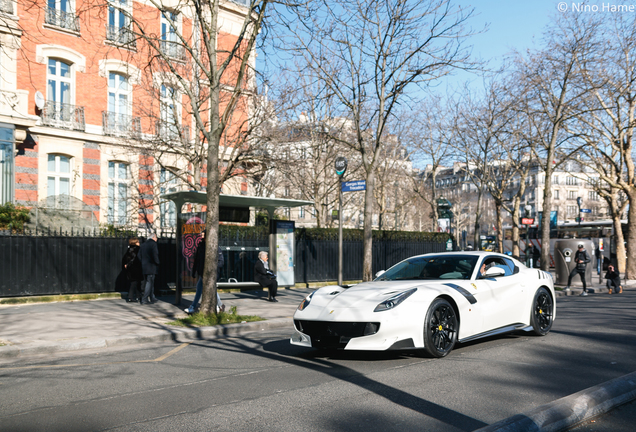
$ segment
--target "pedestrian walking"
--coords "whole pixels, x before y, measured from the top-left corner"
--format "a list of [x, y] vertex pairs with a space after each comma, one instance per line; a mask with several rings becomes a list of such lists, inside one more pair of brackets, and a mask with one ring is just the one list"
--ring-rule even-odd
[[268, 258], [268, 253], [262, 250], [258, 255], [258, 259], [255, 264], [255, 281], [259, 283], [262, 288], [268, 288], [268, 301], [273, 302], [279, 302], [276, 298], [278, 285], [275, 274], [269, 269]]
[[607, 279], [606, 284], [610, 295], [614, 291], [618, 294], [622, 293], [623, 291], [620, 278], [620, 274], [613, 265], [609, 265], [608, 270], [605, 275], [605, 279]]
[[142, 267], [142, 271], [144, 276], [144, 292], [140, 304], [150, 304], [156, 302], [157, 300], [154, 293], [154, 288], [155, 278], [158, 273], [160, 263], [157, 242], [157, 235], [153, 232], [147, 240], [141, 245], [139, 253]]
[[[197, 308], [202, 295], [202, 291], [203, 283], [202, 279], [204, 271], [206, 243], [205, 238], [206, 232], [202, 231], [202, 239], [197, 246], [191, 275], [195, 278], [198, 274], [198, 281], [197, 283], [195, 297], [191, 305], [184, 311], [189, 314], [193, 314]], [[218, 248], [217, 271], [217, 275], [216, 279], [218, 283], [221, 269], [224, 265], [224, 257], [221, 248]], [[222, 302], [217, 288], [216, 297], [217, 295], [217, 313], [225, 311], [225, 306]]]
[[537, 245], [533, 245], [532, 249], [533, 267], [534, 268], [538, 268], [540, 267], [539, 263], [540, 259], [540, 250], [535, 246]]
[[129, 244], [127, 250], [122, 259], [122, 266], [127, 279], [130, 283], [129, 291], [128, 295], [127, 302], [135, 302], [142, 298], [142, 292], [141, 283], [143, 280], [142, 266], [138, 256], [140, 248], [139, 238], [135, 237], [129, 238]]
[[577, 274], [579, 275], [583, 285], [583, 292], [579, 295], [583, 296], [587, 296], [589, 294], [587, 292], [585, 276], [587, 264], [592, 260], [588, 252], [586, 251], [583, 243], [580, 243], [574, 257], [574, 261], [576, 265], [572, 270], [569, 275], [566, 291], [569, 291], [572, 279], [573, 276]]

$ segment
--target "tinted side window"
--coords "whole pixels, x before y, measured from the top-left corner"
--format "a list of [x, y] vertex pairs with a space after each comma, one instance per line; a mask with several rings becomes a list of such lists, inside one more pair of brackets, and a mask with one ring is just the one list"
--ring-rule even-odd
[[503, 269], [505, 273], [502, 277], [511, 276], [513, 273], [514, 265], [512, 265], [512, 262], [506, 259], [498, 257], [490, 257], [485, 260], [486, 265], [493, 263], [495, 267], [498, 267]]
[[[508, 259], [504, 259], [504, 261], [509, 268], [511, 273], [509, 274], [514, 274], [514, 271], [515, 265], [512, 260]], [[507, 272], [506, 275], [508, 275]]]

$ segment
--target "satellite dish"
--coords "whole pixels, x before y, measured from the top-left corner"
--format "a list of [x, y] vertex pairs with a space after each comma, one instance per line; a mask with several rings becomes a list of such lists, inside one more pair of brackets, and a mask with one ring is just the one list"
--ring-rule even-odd
[[36, 91], [36, 92], [34, 96], [35, 100], [35, 104], [37, 108], [41, 110], [42, 109], [44, 108], [45, 100], [45, 99], [43, 95], [40, 91]]

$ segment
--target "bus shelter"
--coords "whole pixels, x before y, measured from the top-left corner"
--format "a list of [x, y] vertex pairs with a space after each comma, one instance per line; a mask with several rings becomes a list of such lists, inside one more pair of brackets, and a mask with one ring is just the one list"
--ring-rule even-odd
[[[183, 283], [182, 275], [188, 256], [194, 253], [196, 246], [194, 239], [202, 232], [205, 226], [203, 219], [195, 216], [186, 218], [182, 212], [184, 204], [207, 204], [207, 193], [196, 191], [181, 191], [161, 195], [162, 199], [171, 201], [175, 204], [176, 212], [176, 285], [175, 304], [179, 305], [182, 299]], [[240, 195], [231, 195], [219, 194], [219, 222], [249, 222], [250, 208], [261, 208], [267, 210], [269, 223], [269, 236], [268, 241], [269, 251], [276, 251], [276, 237], [277, 229], [293, 227], [293, 222], [284, 221], [281, 223], [274, 220], [274, 213], [277, 208], [288, 207], [288, 208], [313, 205], [312, 201], [277, 198], [256, 197]], [[277, 253], [270, 253], [269, 264], [271, 270], [277, 272]]]

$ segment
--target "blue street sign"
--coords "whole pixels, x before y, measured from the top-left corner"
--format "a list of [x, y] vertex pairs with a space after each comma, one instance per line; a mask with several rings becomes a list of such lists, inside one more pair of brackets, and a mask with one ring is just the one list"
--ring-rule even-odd
[[592, 213], [592, 210], [590, 209], [581, 209], [580, 212], [583, 213]]
[[343, 182], [342, 185], [342, 192], [362, 191], [366, 190], [366, 181], [364, 180], [358, 180], [360, 181], [355, 181]]

